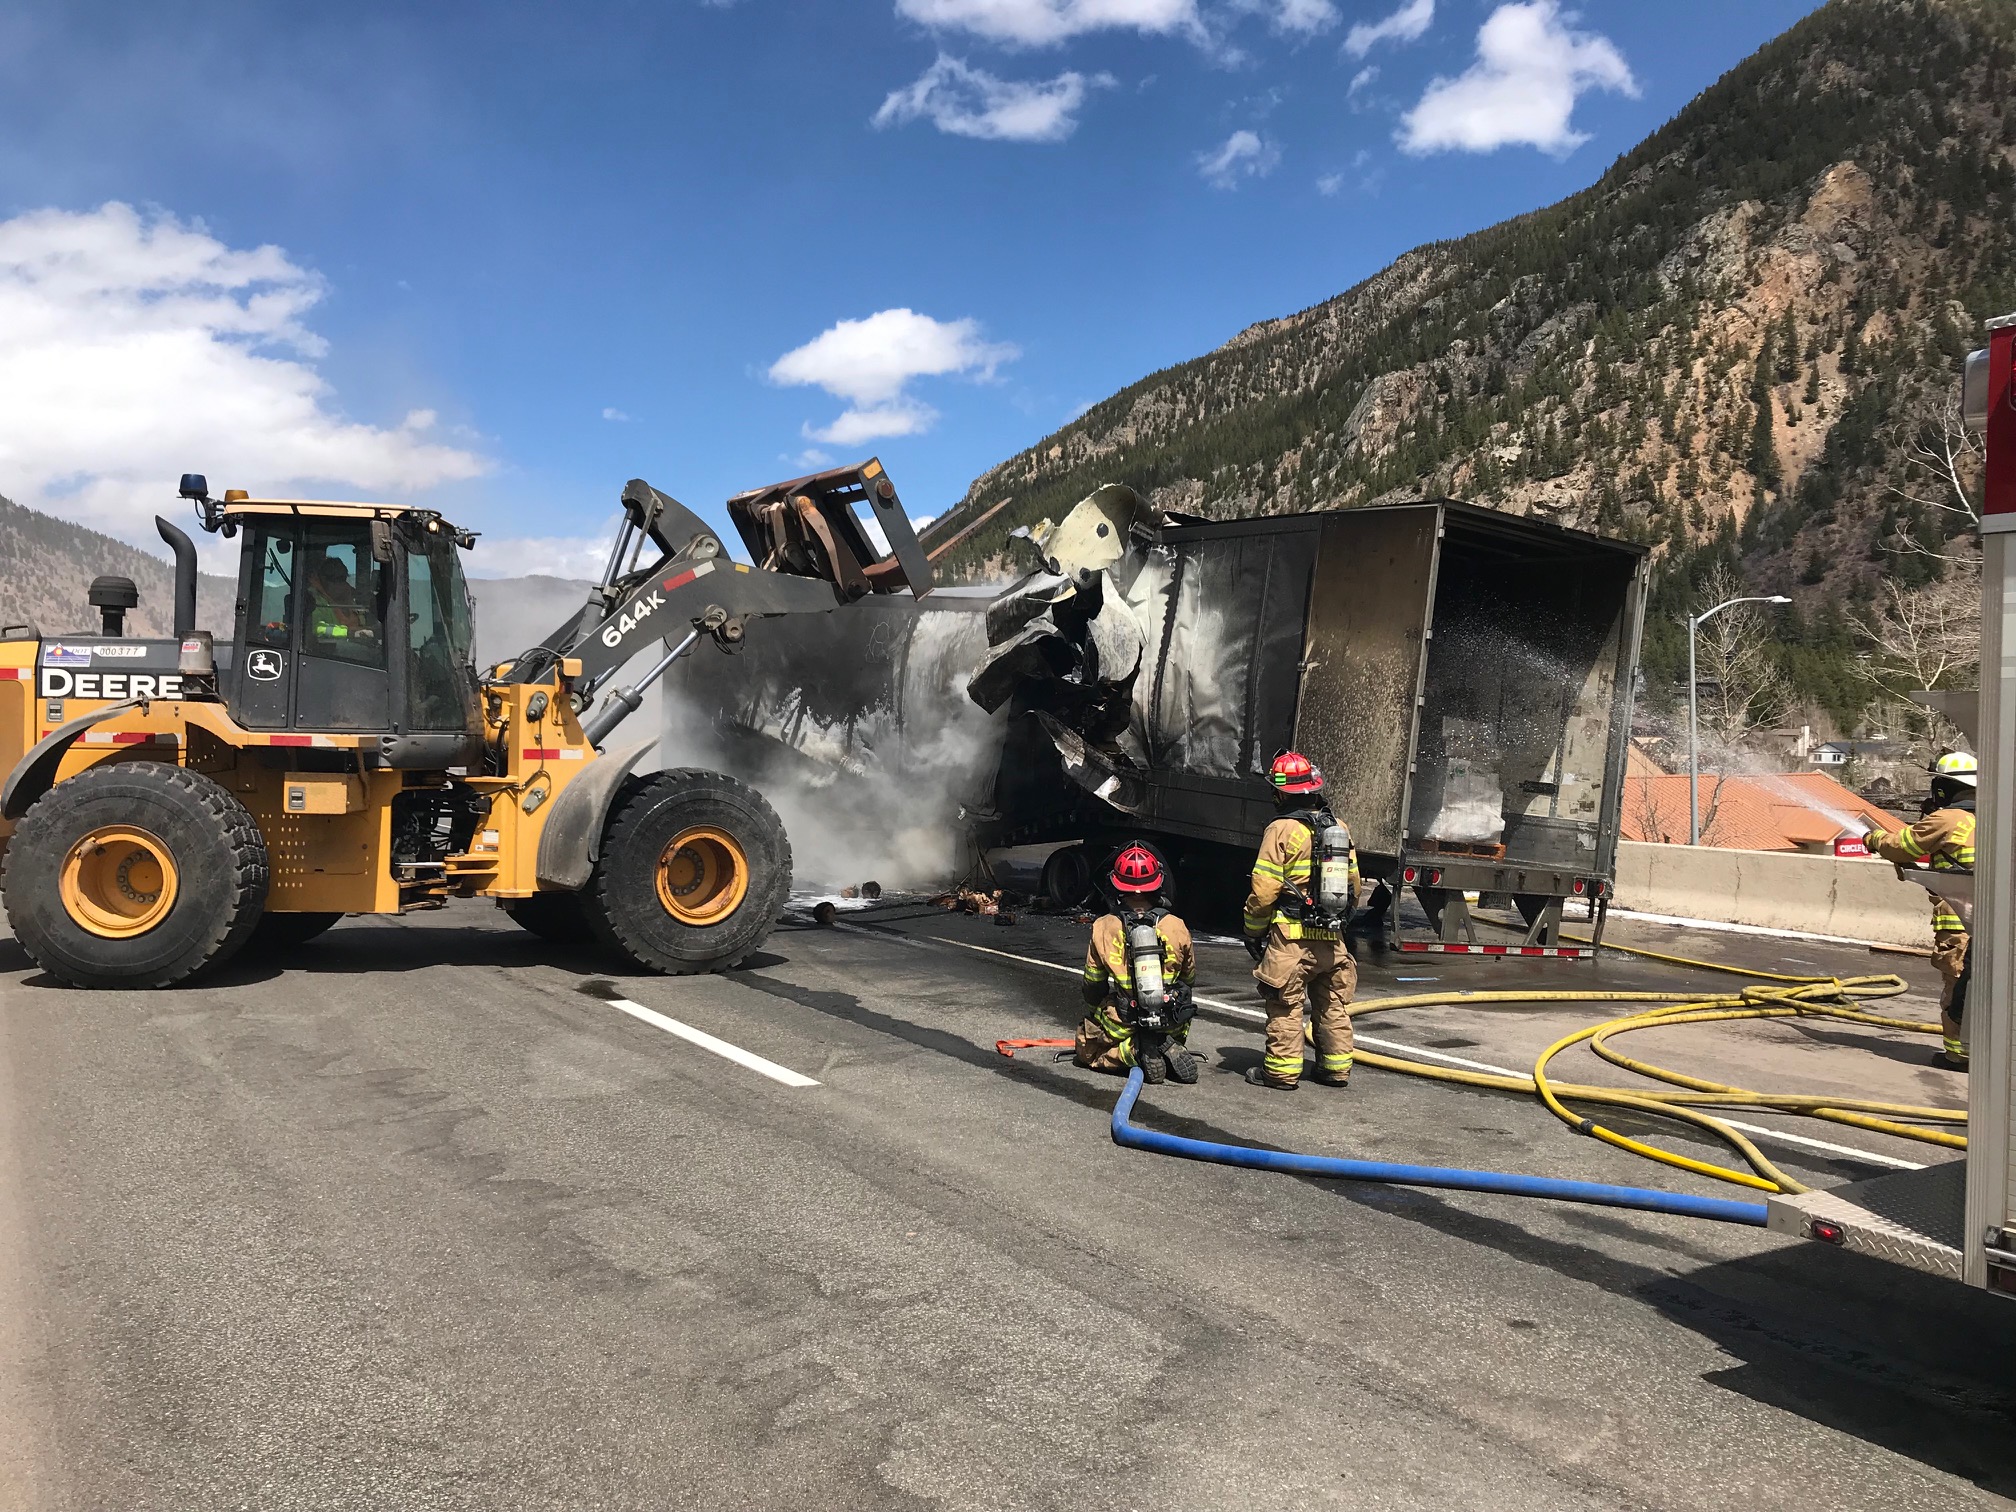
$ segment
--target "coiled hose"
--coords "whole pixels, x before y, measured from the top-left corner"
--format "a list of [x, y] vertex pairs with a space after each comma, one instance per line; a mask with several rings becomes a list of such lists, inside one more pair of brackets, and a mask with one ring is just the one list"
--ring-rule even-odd
[[[1662, 1006], [1614, 1018], [1560, 1038], [1542, 1052], [1529, 1076], [1505, 1076], [1432, 1065], [1398, 1056], [1361, 1051], [1354, 1058], [1359, 1063], [1439, 1081], [1537, 1095], [1549, 1111], [1580, 1133], [1675, 1168], [1767, 1192], [1800, 1192], [1808, 1188], [1778, 1169], [1744, 1133], [1702, 1109], [1750, 1109], [1807, 1116], [1948, 1148], [1965, 1149], [1965, 1136], [1927, 1125], [1965, 1125], [1965, 1110], [1791, 1093], [1767, 1093], [1691, 1077], [1624, 1054], [1609, 1043], [1617, 1036], [1650, 1028], [1733, 1020], [1814, 1017], [1928, 1034], [1939, 1033], [1938, 1024], [1866, 1013], [1855, 1005], [1904, 993], [1908, 984], [1894, 974], [1836, 978], [1779, 974], [1607, 943], [1603, 948], [1688, 967], [1759, 979], [1763, 983], [1728, 994], [1591, 991], [1563, 992], [1476, 992], [1393, 996], [1353, 1004], [1352, 1018], [1409, 1007], [1496, 1002], [1538, 1003], [1555, 1002], [1656, 1003]], [[1740, 1154], [1748, 1170], [1696, 1159], [1632, 1138], [1571, 1109], [1569, 1102], [1619, 1107], [1700, 1127]], [[1547, 1068], [1559, 1054], [1585, 1041], [1606, 1062], [1684, 1090], [1637, 1090], [1554, 1081]]]

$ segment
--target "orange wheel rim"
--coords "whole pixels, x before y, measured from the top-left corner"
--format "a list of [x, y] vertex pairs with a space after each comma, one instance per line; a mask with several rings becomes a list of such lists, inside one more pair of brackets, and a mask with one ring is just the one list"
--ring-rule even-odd
[[173, 908], [179, 888], [179, 874], [167, 845], [151, 833], [128, 824], [98, 826], [79, 839], [66, 855], [59, 880], [59, 893], [66, 912], [78, 926], [99, 937], [117, 939], [139, 936], [157, 926]]
[[664, 847], [656, 867], [656, 890], [665, 911], [683, 924], [699, 926], [718, 922], [738, 909], [748, 890], [749, 868], [744, 850], [732, 836], [714, 827], [693, 827], [679, 833]]

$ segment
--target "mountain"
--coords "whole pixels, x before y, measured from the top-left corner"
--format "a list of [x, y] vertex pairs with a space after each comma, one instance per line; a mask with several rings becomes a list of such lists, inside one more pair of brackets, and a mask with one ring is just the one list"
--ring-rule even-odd
[[1142, 379], [983, 475], [931, 532], [942, 539], [1006, 504], [942, 563], [956, 575], [1002, 566], [1007, 531], [1060, 513], [1102, 481], [1129, 481], [1163, 506], [1215, 517], [1353, 506], [1443, 494], [1653, 543], [1656, 587], [1646, 638], [1647, 687], [1655, 703], [1669, 699], [1685, 664], [1684, 616], [1713, 581], [1791, 595], [1797, 603], [1773, 622], [1772, 656], [1799, 703], [1849, 728], [1873, 696], [1854, 667], [1870, 650], [1857, 613], [1957, 570], [1941, 559], [1968, 521], [1946, 510], [1918, 447], [1940, 440], [1943, 403], [1983, 319], [2016, 307], [2016, 0], [1834, 0], [1738, 65], [1581, 194], [1458, 240], [1425, 245], [1325, 304], [1249, 327], [1216, 351]]
[[[139, 604], [126, 618], [128, 634], [166, 637], [172, 630], [174, 572], [171, 562], [102, 534], [0, 498], [0, 626], [29, 624], [52, 636], [99, 629], [99, 613], [87, 603], [88, 584], [99, 575], [129, 576], [139, 591]], [[198, 626], [223, 634], [230, 628], [236, 586], [228, 577], [199, 575]]]

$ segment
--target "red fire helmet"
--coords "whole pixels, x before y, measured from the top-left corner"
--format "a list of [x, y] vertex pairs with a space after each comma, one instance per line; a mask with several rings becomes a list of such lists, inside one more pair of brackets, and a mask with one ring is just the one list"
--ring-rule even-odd
[[1284, 751], [1274, 759], [1270, 769], [1270, 781], [1278, 790], [1291, 794], [1308, 794], [1321, 791], [1324, 785], [1322, 773], [1300, 752]]
[[1162, 891], [1165, 884], [1163, 864], [1153, 849], [1141, 842], [1135, 840], [1123, 847], [1114, 858], [1110, 870], [1109, 883], [1116, 892], [1131, 894], [1150, 894]]

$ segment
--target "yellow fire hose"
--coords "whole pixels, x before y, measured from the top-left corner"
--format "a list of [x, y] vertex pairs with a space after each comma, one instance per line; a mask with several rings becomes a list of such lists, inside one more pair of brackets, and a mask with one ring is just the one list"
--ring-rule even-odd
[[[1801, 1115], [1952, 1148], [1965, 1149], [1966, 1137], [1924, 1124], [1964, 1125], [1966, 1111], [1809, 1094], [1761, 1092], [1691, 1077], [1624, 1054], [1608, 1041], [1636, 1030], [1732, 1020], [1814, 1017], [1936, 1035], [1940, 1025], [1867, 1013], [1854, 1005], [1902, 994], [1909, 986], [1895, 974], [1834, 978], [1778, 974], [1617, 945], [1607, 948], [1676, 965], [1740, 975], [1775, 984], [1746, 987], [1733, 994], [1703, 996], [1696, 992], [1567, 991], [1536, 992], [1494, 991], [1404, 995], [1372, 999], [1352, 1005], [1352, 1018], [1410, 1007], [1492, 1003], [1604, 1002], [1662, 1004], [1599, 1023], [1558, 1039], [1541, 1053], [1530, 1076], [1510, 1076], [1438, 1066], [1398, 1056], [1359, 1051], [1354, 1060], [1386, 1070], [1469, 1086], [1537, 1094], [1550, 1111], [1576, 1131], [1669, 1166], [1767, 1192], [1800, 1192], [1807, 1188], [1778, 1169], [1743, 1132], [1700, 1109], [1751, 1109]], [[1627, 1136], [1570, 1109], [1569, 1102], [1620, 1107], [1701, 1127], [1736, 1150], [1749, 1171], [1685, 1156]], [[1584, 1042], [1608, 1063], [1684, 1090], [1636, 1090], [1553, 1081], [1548, 1064], [1562, 1052]]]

